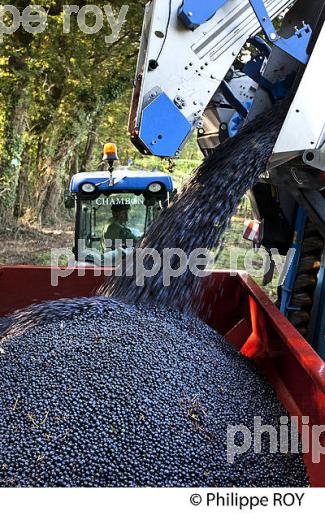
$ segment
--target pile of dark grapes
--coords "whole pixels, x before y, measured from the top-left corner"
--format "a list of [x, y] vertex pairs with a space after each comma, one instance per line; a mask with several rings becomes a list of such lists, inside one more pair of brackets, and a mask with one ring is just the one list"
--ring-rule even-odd
[[103, 487], [150, 486], [154, 487], [243, 486], [308, 486], [301, 454], [269, 454], [267, 435], [262, 444], [262, 453], [255, 455], [252, 449], [236, 458], [233, 464], [227, 463], [227, 426], [243, 424], [253, 432], [253, 416], [261, 416], [263, 424], [273, 425], [279, 431], [279, 419], [286, 414], [272, 388], [250, 361], [238, 353], [219, 335], [205, 324], [178, 311], [129, 305], [102, 297], [98, 298], [52, 302], [20, 311], [10, 319], [10, 326], [0, 344], [0, 487]]

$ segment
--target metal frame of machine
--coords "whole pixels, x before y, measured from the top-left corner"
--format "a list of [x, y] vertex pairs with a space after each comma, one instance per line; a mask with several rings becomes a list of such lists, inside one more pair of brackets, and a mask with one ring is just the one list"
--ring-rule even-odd
[[[307, 50], [313, 34], [310, 24], [303, 23], [301, 28], [296, 28], [291, 35], [276, 32], [271, 20], [295, 3], [294, 1], [268, 0], [264, 4], [263, 0], [241, 0], [206, 2], [185, 1], [179, 6], [179, 0], [160, 2], [153, 0], [147, 7], [145, 17], [143, 34], [138, 63], [134, 97], [130, 120], [130, 130], [135, 143], [142, 151], [160, 156], [177, 156], [191, 131], [202, 124], [202, 115], [212, 96], [224, 81], [230, 68], [246, 41], [262, 29], [274, 48], [291, 59], [296, 67], [299, 62], [304, 64], [308, 62]], [[320, 116], [312, 111], [305, 111], [304, 116], [316, 135], [320, 135], [319, 120]], [[319, 71], [320, 55], [316, 48], [310, 74], [307, 75], [305, 82], [308, 89], [309, 76], [315, 77], [315, 65]], [[193, 27], [190, 22], [186, 23], [186, 14], [191, 13], [190, 20], [196, 19]], [[240, 100], [240, 89], [235, 91], [235, 97]], [[171, 58], [173, 63], [173, 73], [170, 68]], [[302, 92], [306, 87], [302, 84]], [[318, 47], [323, 44], [320, 40]]]

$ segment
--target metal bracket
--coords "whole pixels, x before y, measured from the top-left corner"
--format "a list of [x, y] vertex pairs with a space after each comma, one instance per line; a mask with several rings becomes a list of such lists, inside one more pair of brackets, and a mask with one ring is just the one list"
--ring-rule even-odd
[[321, 266], [314, 295], [314, 300], [311, 320], [309, 328], [309, 335], [308, 340], [325, 362], [325, 308], [323, 304], [325, 297], [325, 248], [324, 250], [321, 262]]
[[174, 100], [175, 105], [181, 110], [185, 108], [186, 106], [186, 102], [181, 96], [177, 95]]
[[280, 310], [287, 318], [290, 309], [290, 305], [294, 283], [296, 276], [300, 257], [302, 248], [302, 244], [303, 240], [306, 221], [306, 215], [303, 208], [299, 207], [297, 213], [296, 217], [295, 230], [294, 241], [292, 245], [292, 249], [294, 249], [294, 255], [291, 259], [291, 263], [285, 279], [284, 283], [281, 288], [281, 295]]
[[226, 81], [223, 80], [220, 85], [220, 89], [222, 93], [222, 94], [228, 103], [239, 113], [241, 117], [245, 119], [246, 118], [248, 114], [248, 110], [242, 102], [238, 99], [236, 97], [232, 91], [229, 85]]
[[179, 9], [178, 14], [179, 19], [183, 23], [186, 28], [193, 30], [195, 29], [212, 18], [215, 14], [228, 0], [206, 0], [199, 2], [196, 0], [183, 0], [182, 4]]
[[309, 57], [307, 53], [307, 49], [312, 35], [312, 29], [308, 24], [304, 24], [301, 29], [296, 28], [294, 34], [288, 38], [283, 38], [278, 34], [268, 13], [263, 0], [249, 0], [250, 3], [256, 15], [265, 34], [269, 41], [292, 57], [304, 64], [308, 64]]
[[321, 171], [325, 172], [325, 150], [323, 147], [322, 149], [316, 150], [306, 150], [303, 155], [303, 159], [304, 163]]

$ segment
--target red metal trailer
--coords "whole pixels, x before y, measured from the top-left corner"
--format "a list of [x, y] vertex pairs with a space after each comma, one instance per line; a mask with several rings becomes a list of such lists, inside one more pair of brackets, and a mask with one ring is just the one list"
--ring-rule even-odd
[[[199, 317], [225, 336], [226, 340], [243, 354], [253, 359], [273, 385], [279, 398], [291, 416], [298, 417], [300, 428], [302, 417], [309, 417], [309, 435], [314, 425], [325, 425], [325, 363], [280, 312], [259, 287], [247, 274], [217, 271], [212, 273], [206, 278], [202, 279], [201, 308]], [[0, 266], [0, 288], [2, 296], [0, 302], [0, 317], [31, 304], [47, 300], [69, 297], [92, 296], [106, 275], [95, 276], [94, 269], [75, 269], [65, 278], [60, 277], [58, 287], [52, 287], [51, 282], [52, 268], [27, 266]], [[312, 453], [305, 455], [305, 461], [312, 486], [325, 487], [325, 454], [320, 456], [320, 463], [312, 462]], [[322, 444], [325, 449], [325, 432], [322, 438]]]

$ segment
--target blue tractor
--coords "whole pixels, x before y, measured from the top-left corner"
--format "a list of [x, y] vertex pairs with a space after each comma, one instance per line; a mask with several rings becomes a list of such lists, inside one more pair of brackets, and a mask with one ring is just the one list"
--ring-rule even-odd
[[171, 176], [162, 172], [149, 173], [146, 171], [132, 170], [126, 167], [114, 168], [114, 162], [118, 159], [116, 145], [109, 144], [104, 147], [103, 163], [105, 167], [104, 171], [83, 172], [75, 174], [71, 179], [69, 191], [66, 198], [66, 207], [75, 207], [76, 211], [74, 252], [76, 265], [116, 266], [125, 257], [131, 253], [136, 243], [141, 240], [148, 228], [164, 208], [168, 206], [174, 188]]

